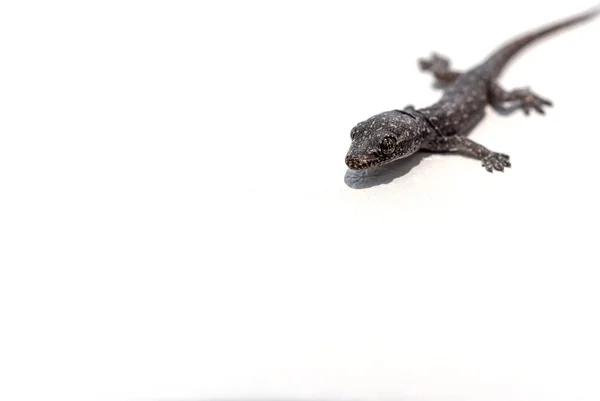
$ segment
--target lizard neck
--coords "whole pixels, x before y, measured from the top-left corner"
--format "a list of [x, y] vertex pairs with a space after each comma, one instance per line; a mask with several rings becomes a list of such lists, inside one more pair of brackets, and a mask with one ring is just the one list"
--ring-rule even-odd
[[420, 109], [418, 110], [411, 106], [409, 106], [401, 111], [406, 113], [416, 120], [419, 127], [419, 131], [422, 137], [422, 141], [425, 142], [434, 137], [440, 135], [440, 131], [434, 123], [428, 116], [428, 109]]

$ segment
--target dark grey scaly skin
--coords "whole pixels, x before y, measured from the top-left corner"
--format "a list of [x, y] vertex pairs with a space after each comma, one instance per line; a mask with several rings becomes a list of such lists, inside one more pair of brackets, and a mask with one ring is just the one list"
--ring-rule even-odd
[[523, 88], [507, 91], [501, 88], [496, 81], [503, 68], [518, 51], [537, 39], [595, 16], [599, 13], [600, 9], [595, 9], [585, 13], [551, 25], [520, 37], [506, 44], [491, 55], [482, 63], [465, 72], [452, 71], [448, 59], [434, 53], [431, 58], [418, 60], [421, 69], [432, 73], [437, 81], [443, 85], [444, 93], [440, 100], [431, 106], [417, 110], [412, 106], [408, 106], [402, 110], [394, 110], [381, 113], [357, 124], [351, 131], [352, 142], [345, 159], [347, 166], [355, 170], [378, 166], [409, 156], [422, 149], [435, 152], [452, 152], [465, 154], [480, 160], [484, 168], [490, 172], [510, 167], [509, 156], [505, 154], [494, 152], [467, 138], [468, 133], [484, 118], [486, 107], [503, 108], [508, 103], [517, 102], [518, 107], [528, 115], [532, 109], [544, 115], [543, 107], [553, 105], [550, 101], [539, 96], [527, 88]]

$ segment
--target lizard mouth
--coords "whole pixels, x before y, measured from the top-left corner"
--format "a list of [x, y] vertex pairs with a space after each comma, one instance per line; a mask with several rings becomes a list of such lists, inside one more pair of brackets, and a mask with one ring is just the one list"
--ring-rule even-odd
[[392, 161], [388, 159], [384, 160], [369, 160], [351, 156], [346, 156], [345, 162], [349, 169], [354, 170], [362, 170], [373, 167], [379, 166], [385, 164], [390, 161]]

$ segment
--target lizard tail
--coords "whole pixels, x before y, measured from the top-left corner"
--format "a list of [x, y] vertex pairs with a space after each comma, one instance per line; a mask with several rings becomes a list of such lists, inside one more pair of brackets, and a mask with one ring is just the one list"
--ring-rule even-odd
[[491, 67], [494, 76], [499, 75], [504, 66], [521, 50], [531, 43], [541, 38], [563, 29], [591, 19], [600, 14], [600, 4], [590, 10], [563, 20], [551, 24], [534, 31], [525, 34], [507, 43], [490, 56], [485, 63]]

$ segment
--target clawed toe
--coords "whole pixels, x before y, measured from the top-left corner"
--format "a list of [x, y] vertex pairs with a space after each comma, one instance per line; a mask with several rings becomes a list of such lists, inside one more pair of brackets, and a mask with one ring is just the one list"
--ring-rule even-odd
[[511, 167], [509, 160], [509, 156], [504, 154], [496, 153], [491, 153], [482, 160], [482, 165], [488, 172], [492, 172], [495, 170], [503, 172], [505, 168]]
[[545, 115], [544, 106], [552, 107], [553, 105], [551, 101], [547, 99], [541, 97], [528, 90], [524, 92], [521, 102], [521, 107], [525, 115], [529, 115], [532, 108], [540, 114]]
[[441, 56], [435, 52], [428, 58], [422, 58], [418, 60], [419, 67], [425, 71], [435, 69], [443, 69], [448, 68], [449, 64], [449, 60], [445, 57]]

